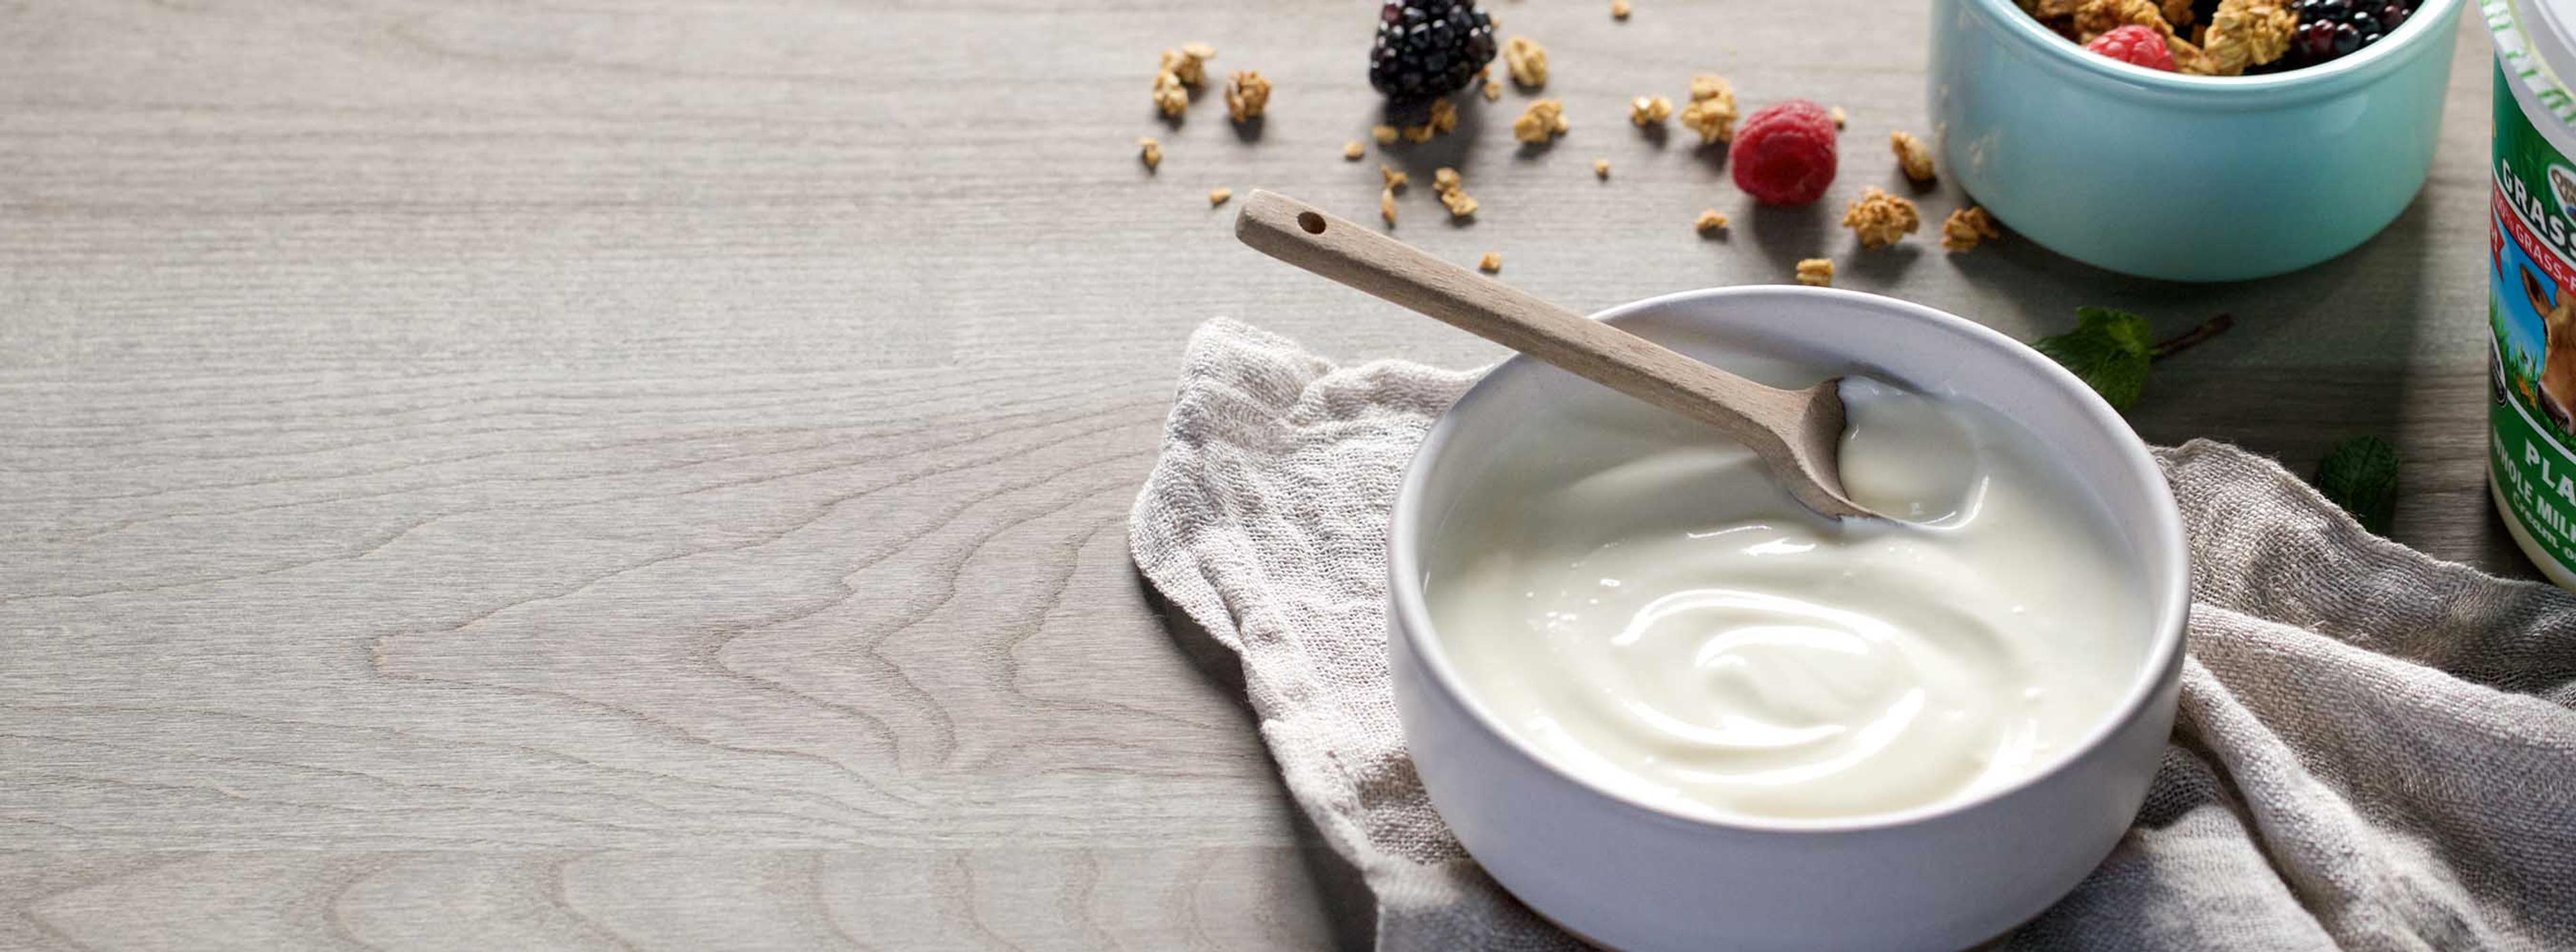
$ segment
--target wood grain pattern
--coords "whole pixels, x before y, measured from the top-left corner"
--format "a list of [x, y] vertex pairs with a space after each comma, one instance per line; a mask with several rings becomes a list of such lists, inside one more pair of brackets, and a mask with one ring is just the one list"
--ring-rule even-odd
[[[0, 948], [1299, 948], [1364, 942], [1368, 913], [1292, 814], [1222, 664], [1160, 623], [1127, 562], [1122, 519], [1153, 454], [1181, 341], [1205, 317], [1228, 313], [1353, 358], [1489, 361], [1495, 348], [1267, 261], [1234, 243], [1208, 188], [1272, 186], [1357, 218], [1374, 213], [1378, 170], [1338, 155], [1376, 120], [1360, 66], [1371, 2], [773, 0], [734, 5], [546, 0], [17, 0], [0, 13]], [[1598, 5], [1495, 2], [1505, 30], [1545, 40], [1575, 131], [1550, 150], [1516, 151], [1499, 129], [1522, 100], [1467, 104], [1460, 133], [1389, 161], [1461, 168], [1484, 210], [1459, 228], [1416, 193], [1396, 234], [1456, 262], [1500, 250], [1512, 284], [1581, 309], [1707, 284], [1786, 280], [1797, 258], [1835, 256], [1845, 286], [1896, 293], [2025, 336], [2066, 328], [2078, 303], [2130, 307], [2172, 332], [2228, 310], [2238, 329], [2162, 365], [2135, 422], [2153, 440], [2222, 436], [2305, 466], [2340, 435], [2384, 433], [2407, 455], [2395, 536], [2444, 556], [2527, 575], [2484, 502], [2481, 379], [2487, 77], [2484, 41], [2464, 22], [2438, 162], [2424, 195], [2387, 233], [2339, 260], [2272, 282], [2194, 288], [2112, 277], [2013, 241], [1953, 259], [1926, 244], [1863, 256], [1829, 214], [1862, 186], [1898, 184], [1888, 128], [1922, 130], [1923, 15], [1879, 2], [1641, 2], [1625, 24]], [[1711, 157], [1627, 127], [1623, 103], [1717, 69], [1753, 103], [1802, 94], [1850, 111], [1852, 149], [1834, 196], [1811, 212], [1753, 211]], [[1176, 129], [1154, 119], [1146, 92], [1156, 50], [1196, 39], [1279, 84], [1261, 130], [1239, 135], [1206, 100]], [[1689, 227], [1705, 205], [1735, 216], [1733, 236], [1704, 242]], [[1165, 139], [1159, 171], [1135, 161], [1134, 138]]]

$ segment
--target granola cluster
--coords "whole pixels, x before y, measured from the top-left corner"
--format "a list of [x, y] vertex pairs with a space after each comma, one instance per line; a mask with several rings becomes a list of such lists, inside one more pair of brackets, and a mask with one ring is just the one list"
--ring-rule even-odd
[[1703, 145], [1732, 139], [1734, 125], [1739, 115], [1736, 99], [1730, 84], [1723, 77], [1711, 74], [1693, 76], [1689, 89], [1690, 103], [1680, 113], [1681, 124], [1699, 133]]
[[1176, 50], [1167, 49], [1162, 52], [1152, 87], [1154, 105], [1164, 116], [1178, 118], [1185, 113], [1189, 104], [1189, 90], [1201, 87], [1206, 79], [1205, 63], [1216, 56], [1216, 50], [1207, 43], [1191, 42]]
[[1999, 238], [2001, 234], [1993, 219], [1981, 206], [1970, 206], [1953, 211], [1942, 224], [1941, 244], [1947, 251], [1962, 252], [1975, 248], [1981, 241]]
[[1260, 117], [1264, 113], [1271, 89], [1271, 83], [1257, 71], [1246, 70], [1232, 73], [1224, 94], [1230, 118], [1237, 123], [1244, 123]]
[[2221, 0], [2204, 33], [2199, 56], [2186, 59], [2177, 47], [2177, 59], [2183, 62], [2184, 71], [2209, 75], [2239, 75], [2251, 66], [2270, 63], [2285, 55], [2297, 25], [2297, 15], [2282, 2], [2259, 2], [2255, 0]]
[[1890, 246], [1919, 229], [1920, 219], [1916, 205], [1908, 199], [1890, 194], [1876, 187], [1867, 187], [1860, 197], [1850, 202], [1842, 221], [1843, 225], [1852, 229], [1864, 248], [1882, 248]]
[[1540, 99], [1532, 102], [1512, 124], [1514, 138], [1523, 143], [1546, 144], [1556, 136], [1570, 131], [1570, 123], [1564, 115], [1561, 101], [1554, 99]]
[[1795, 278], [1801, 284], [1815, 286], [1831, 286], [1835, 273], [1835, 265], [1830, 259], [1820, 258], [1813, 258], [1800, 260], [1795, 267]]

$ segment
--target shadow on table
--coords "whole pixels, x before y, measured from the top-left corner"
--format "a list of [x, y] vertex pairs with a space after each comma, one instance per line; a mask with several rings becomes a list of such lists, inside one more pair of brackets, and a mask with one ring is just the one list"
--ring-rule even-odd
[[[1366, 952], [1374, 947], [1375, 903], [1358, 871], [1328, 845], [1302, 809], [1296, 807], [1283, 782], [1277, 786], [1282, 802], [1287, 802], [1301, 858], [1314, 885], [1326, 901], [1335, 947], [1346, 952]], [[1134, 581], [1147, 604], [1158, 615], [1175, 646], [1211, 681], [1223, 687], [1247, 716], [1246, 731], [1257, 731], [1245, 687], [1240, 658], [1189, 617], [1170, 604], [1139, 574]], [[1276, 784], [1279, 778], [1275, 769], [1269, 773]]]

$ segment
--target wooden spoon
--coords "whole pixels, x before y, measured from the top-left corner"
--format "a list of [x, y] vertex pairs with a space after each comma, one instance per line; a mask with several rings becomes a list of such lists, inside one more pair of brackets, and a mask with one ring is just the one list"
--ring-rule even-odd
[[1255, 190], [1243, 204], [1234, 226], [1239, 240], [1271, 256], [1445, 322], [1648, 403], [1711, 424], [1756, 453], [1799, 502], [1828, 517], [1885, 518], [1847, 498], [1839, 473], [1839, 446], [1846, 419], [1837, 378], [1795, 392], [1771, 387], [1707, 365], [1640, 337], [1474, 273], [1365, 227], [1267, 190]]

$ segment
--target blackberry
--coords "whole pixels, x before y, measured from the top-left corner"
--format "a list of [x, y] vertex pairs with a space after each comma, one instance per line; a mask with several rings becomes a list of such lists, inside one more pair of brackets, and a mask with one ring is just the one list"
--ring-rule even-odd
[[2421, 0], [2298, 0], [2292, 5], [2299, 22], [2288, 50], [2280, 59], [2248, 72], [2280, 72], [2318, 65], [2350, 54], [2379, 41], [2413, 15]]
[[1386, 0], [1370, 57], [1370, 85], [1389, 97], [1396, 112], [1420, 112], [1434, 98], [1455, 92], [1495, 58], [1497, 47], [1488, 16], [1476, 10], [1471, 0]]

